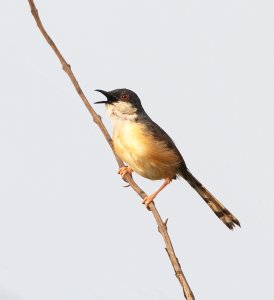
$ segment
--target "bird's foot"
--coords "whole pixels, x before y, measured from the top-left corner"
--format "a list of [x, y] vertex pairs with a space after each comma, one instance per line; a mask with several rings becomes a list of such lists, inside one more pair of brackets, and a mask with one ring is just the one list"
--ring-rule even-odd
[[123, 167], [121, 167], [118, 171], [118, 175], [119, 173], [124, 180], [124, 176], [127, 174], [129, 174], [131, 177], [132, 173], [132, 169], [130, 167], [126, 166]]
[[160, 191], [164, 189], [166, 185], [167, 185], [173, 180], [169, 178], [166, 178], [164, 182], [161, 186], [157, 191], [150, 195], [145, 197], [142, 202], [142, 204], [146, 204], [145, 205], [148, 210], [150, 208], [148, 207], [151, 202], [153, 202], [154, 198], [158, 195]]
[[150, 208], [148, 207], [151, 202], [153, 202], [153, 201], [156, 196], [157, 195], [154, 194], [147, 196], [143, 199], [142, 204], [146, 204], [145, 205], [148, 210]]

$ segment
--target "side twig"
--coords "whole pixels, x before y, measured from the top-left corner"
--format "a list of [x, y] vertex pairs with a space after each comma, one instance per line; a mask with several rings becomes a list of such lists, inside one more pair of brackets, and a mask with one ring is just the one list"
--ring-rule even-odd
[[[80, 97], [93, 118], [93, 120], [99, 127], [112, 150], [115, 156], [119, 167], [125, 166], [118, 156], [114, 153], [113, 148], [112, 140], [107, 130], [102, 121], [100, 116], [96, 113], [90, 104], [83, 92], [75, 76], [71, 69], [71, 67], [66, 61], [55, 44], [51, 38], [48, 34], [43, 25], [39, 16], [38, 11], [35, 5], [33, 0], [28, 0], [31, 10], [33, 16], [39, 29], [46, 40], [54, 52], [57, 56], [62, 65], [63, 70], [66, 72]], [[181, 285], [184, 293], [185, 299], [189, 300], [193, 300], [195, 299], [190, 287], [187, 282], [182, 270], [179, 262], [176, 256], [167, 230], [167, 220], [163, 222], [160, 215], [153, 202], [149, 204], [149, 208], [153, 215], [157, 223], [159, 232], [160, 232], [164, 240], [167, 252], [175, 272], [175, 274]], [[129, 184], [139, 195], [142, 199], [147, 196], [145, 192], [135, 183], [131, 176], [127, 175], [124, 177]]]

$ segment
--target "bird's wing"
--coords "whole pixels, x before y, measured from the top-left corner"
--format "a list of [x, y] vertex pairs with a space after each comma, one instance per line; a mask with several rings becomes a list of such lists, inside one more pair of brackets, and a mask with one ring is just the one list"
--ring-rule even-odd
[[178, 157], [179, 162], [180, 160], [180, 172], [184, 172], [183, 173], [187, 171], [187, 168], [183, 158], [180, 152], [176, 146], [174, 142], [168, 134], [157, 124], [156, 124], [146, 113], [141, 115], [139, 121], [145, 124], [147, 128], [148, 132], [154, 136], [156, 140], [160, 141], [165, 143], [168, 148], [173, 150], [176, 154]]

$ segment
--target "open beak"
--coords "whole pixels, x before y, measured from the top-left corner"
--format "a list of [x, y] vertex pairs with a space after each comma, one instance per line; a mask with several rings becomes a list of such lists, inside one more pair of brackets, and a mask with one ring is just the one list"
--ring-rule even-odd
[[100, 104], [104, 103], [106, 104], [110, 104], [119, 100], [110, 92], [107, 92], [103, 90], [97, 89], [98, 90], [94, 90], [99, 92], [106, 96], [107, 100], [105, 101], [99, 101], [93, 103], [95, 104]]

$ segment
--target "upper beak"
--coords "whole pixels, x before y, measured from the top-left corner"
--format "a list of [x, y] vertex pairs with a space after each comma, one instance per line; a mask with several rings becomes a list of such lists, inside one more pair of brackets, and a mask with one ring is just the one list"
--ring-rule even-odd
[[93, 103], [95, 104], [106, 103], [104, 104], [108, 103], [110, 104], [118, 100], [111, 92], [108, 92], [103, 90], [97, 89], [98, 90], [94, 90], [99, 92], [101, 93], [107, 97], [107, 100], [105, 101], [99, 101]]

